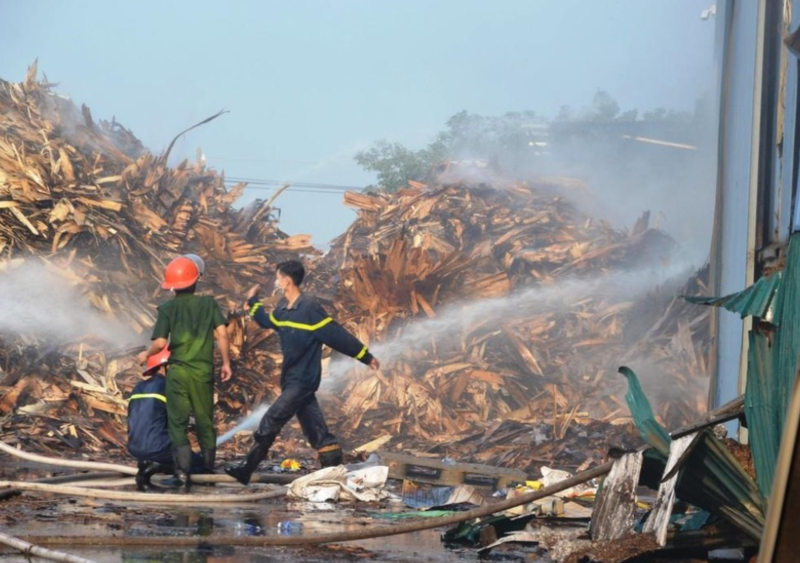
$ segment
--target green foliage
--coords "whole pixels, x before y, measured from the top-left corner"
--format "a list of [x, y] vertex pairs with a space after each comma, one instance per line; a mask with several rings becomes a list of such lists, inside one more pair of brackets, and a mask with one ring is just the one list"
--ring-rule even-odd
[[447, 153], [447, 144], [440, 134], [429, 146], [424, 149], [414, 151], [397, 142], [389, 142], [383, 139], [377, 142], [368, 150], [357, 153], [355, 157], [356, 162], [366, 170], [376, 172], [379, 186], [368, 186], [368, 189], [381, 189], [389, 192], [393, 192], [406, 186], [409, 180], [421, 180], [433, 164], [446, 157]]
[[369, 149], [356, 154], [355, 161], [366, 170], [377, 173], [378, 185], [367, 188], [393, 192], [406, 186], [409, 180], [423, 180], [431, 166], [446, 158], [473, 159], [484, 159], [511, 170], [518, 170], [524, 167], [541, 146], [541, 141], [546, 138], [547, 145], [572, 143], [577, 139], [594, 142], [619, 141], [621, 128], [636, 123], [648, 122], [684, 126], [692, 121], [692, 114], [661, 108], [644, 113], [640, 119], [637, 110], [621, 111], [618, 102], [606, 91], [596, 91], [591, 106], [578, 109], [562, 105], [557, 116], [551, 120], [545, 120], [532, 111], [510, 112], [500, 116], [483, 116], [462, 111], [449, 118], [444, 128], [426, 148], [413, 150], [399, 143], [380, 140]]

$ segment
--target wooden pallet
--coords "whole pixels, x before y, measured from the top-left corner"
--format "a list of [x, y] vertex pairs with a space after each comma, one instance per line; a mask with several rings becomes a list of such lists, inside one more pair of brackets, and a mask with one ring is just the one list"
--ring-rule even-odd
[[378, 452], [382, 462], [389, 467], [389, 478], [450, 486], [465, 484], [481, 487], [487, 487], [495, 490], [503, 488], [513, 483], [524, 483], [528, 477], [523, 471], [477, 464], [462, 463], [446, 464], [440, 460], [423, 458], [400, 454], [385, 452]]

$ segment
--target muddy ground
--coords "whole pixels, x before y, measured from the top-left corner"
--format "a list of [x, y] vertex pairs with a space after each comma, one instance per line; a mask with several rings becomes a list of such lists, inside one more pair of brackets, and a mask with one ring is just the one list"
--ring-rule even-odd
[[[283, 535], [312, 537], [324, 533], [355, 531], [370, 527], [392, 527], [406, 521], [391, 516], [410, 510], [401, 503], [389, 501], [378, 503], [319, 503], [297, 502], [283, 498], [238, 505], [197, 506], [185, 507], [157, 503], [157, 490], [151, 503], [109, 501], [38, 493], [27, 493], [0, 500], [0, 531], [44, 545], [48, 536], [153, 538], [152, 545], [145, 547], [103, 547], [57, 546], [53, 548], [103, 563], [137, 562], [212, 563], [256, 563], [298, 561], [319, 562], [342, 561], [435, 562], [492, 561], [538, 563], [553, 563], [547, 552], [534, 544], [505, 544], [479, 556], [478, 546], [446, 545], [440, 540], [445, 528], [374, 539], [319, 546], [296, 547], [235, 547], [215, 543], [214, 539], [249, 536], [265, 537]], [[22, 462], [0, 462], [0, 478], [12, 480], [33, 480], [65, 473]], [[159, 537], [202, 537], [201, 547], [159, 547]], [[558, 524], [551, 521], [546, 526], [555, 525], [567, 534], [586, 529], [586, 521]], [[12, 549], [0, 546], [0, 558], [7, 562], [28, 561], [25, 557]], [[236, 486], [218, 486], [212, 489], [203, 486], [198, 494], [231, 493]], [[399, 495], [400, 484], [391, 480], [386, 488]], [[656, 556], [645, 560], [653, 562], [670, 560]], [[673, 562], [706, 560], [676, 558]], [[133, 485], [119, 489], [134, 491]]]
[[[233, 547], [214, 544], [214, 537], [290, 535], [312, 536], [322, 533], [360, 530], [367, 526], [394, 526], [399, 521], [386, 518], [390, 514], [409, 510], [401, 504], [386, 501], [379, 504], [353, 503], [319, 504], [278, 499], [239, 505], [189, 507], [76, 498], [38, 493], [26, 493], [0, 501], [0, 531], [32, 541], [49, 536], [102, 536], [153, 537], [153, 548], [85, 547], [52, 547], [102, 563], [161, 561], [180, 563], [243, 563], [297, 561], [321, 562], [362, 560], [400, 562], [441, 561], [479, 561], [476, 549], [464, 546], [445, 546], [440, 539], [442, 529], [334, 545], [301, 547]], [[484, 560], [503, 561], [548, 562], [553, 561], [534, 547], [504, 546]], [[61, 474], [24, 463], [8, 462], [0, 466], [0, 479], [35, 479]], [[201, 536], [208, 541], [200, 548], [158, 548], [158, 537], [164, 536]], [[0, 558], [8, 562], [26, 561], [25, 557], [11, 549], [0, 547]], [[226, 487], [216, 487], [227, 493], [234, 489]], [[121, 490], [135, 490], [131, 485]], [[159, 492], [152, 492], [155, 501]]]

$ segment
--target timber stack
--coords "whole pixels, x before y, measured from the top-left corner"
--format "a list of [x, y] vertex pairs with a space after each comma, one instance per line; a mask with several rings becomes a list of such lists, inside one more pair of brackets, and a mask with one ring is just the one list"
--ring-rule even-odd
[[[527, 468], [546, 460], [577, 467], [603, 449], [612, 433], [626, 440], [634, 436], [623, 400], [625, 381], [614, 372], [621, 363], [632, 362], [645, 377], [649, 369], [660, 386], [653, 392], [662, 418], [672, 427], [692, 419], [703, 409], [709, 335], [707, 311], [676, 300], [676, 287], [648, 293], [628, 289], [624, 280], [669, 267], [674, 242], [643, 217], [627, 232], [580, 214], [564, 195], [585, 189], [573, 179], [549, 178], [523, 183], [502, 179], [479, 163], [444, 163], [397, 194], [347, 193], [344, 203], [359, 210], [359, 217], [323, 257], [306, 235], [290, 236], [280, 231], [270, 202], [259, 201], [239, 209], [234, 205], [246, 185], [226, 186], [224, 176], [198, 162], [166, 166], [170, 150], [154, 156], [120, 123], [95, 121], [87, 107], [79, 108], [36, 79], [35, 65], [23, 83], [0, 83], [0, 275], [34, 262], [76, 289], [100, 312], [148, 342], [157, 303], [165, 298], [158, 288], [165, 263], [182, 253], [199, 253], [207, 262], [200, 292], [213, 293], [229, 316], [236, 378], [218, 392], [218, 424], [221, 431], [234, 426], [243, 412], [275, 397], [280, 356], [276, 339], [234, 315], [241, 296], [252, 283], [270, 283], [278, 261], [303, 256], [310, 263], [309, 289], [325, 301], [334, 316], [387, 360], [377, 376], [358, 367], [346, 373], [336, 358], [330, 359], [326, 401], [336, 430], [350, 447], [391, 435], [387, 448]], [[125, 447], [125, 396], [140, 376], [130, 347], [113, 346], [76, 328], [75, 337], [56, 344], [34, 334], [0, 334], [0, 410], [3, 440], [25, 440], [24, 448], [48, 453], [79, 448], [100, 451]], [[294, 450], [302, 444], [297, 428], [275, 447]], [[703, 273], [693, 276], [683, 293], [704, 293]], [[234, 449], [249, 445], [237, 439]], [[658, 403], [662, 391], [671, 397]]]

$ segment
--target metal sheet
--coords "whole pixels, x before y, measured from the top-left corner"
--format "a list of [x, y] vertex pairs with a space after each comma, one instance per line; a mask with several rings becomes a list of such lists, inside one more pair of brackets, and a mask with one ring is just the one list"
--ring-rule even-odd
[[[716, 210], [720, 218], [716, 249], [717, 285], [714, 289], [719, 296], [743, 291], [747, 284], [748, 229], [755, 78], [757, 44], [758, 2], [720, 2], [718, 9], [718, 39], [725, 56], [725, 66], [721, 83], [720, 156], [718, 184], [720, 209]], [[743, 320], [735, 315], [723, 312], [718, 316], [716, 374], [710, 408], [715, 408], [739, 396], [739, 378], [743, 341]]]
[[721, 297], [707, 297], [687, 296], [683, 298], [692, 303], [724, 307], [728, 310], [739, 314], [742, 318], [746, 316], [753, 316], [777, 326], [780, 322], [780, 310], [776, 306], [779, 300], [779, 295], [782, 283], [783, 272], [777, 272], [771, 276], [759, 278], [754, 284], [743, 291]]

